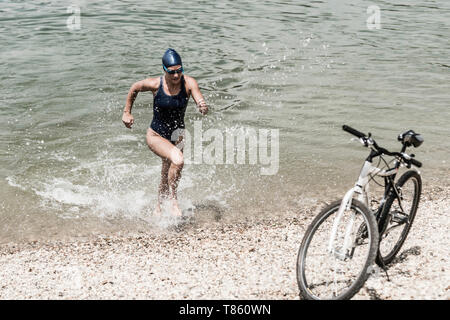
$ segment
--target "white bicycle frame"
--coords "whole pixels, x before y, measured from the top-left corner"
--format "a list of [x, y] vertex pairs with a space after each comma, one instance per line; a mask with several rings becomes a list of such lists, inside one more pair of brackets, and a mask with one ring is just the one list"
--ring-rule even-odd
[[[384, 177], [390, 176], [398, 172], [398, 169], [383, 170], [372, 165], [372, 163], [366, 160], [363, 166], [358, 179], [355, 185], [352, 189], [348, 190], [343, 199], [338, 210], [338, 212], [334, 221], [328, 245], [328, 252], [331, 254], [335, 254], [344, 259], [347, 257], [348, 250], [350, 246], [354, 246], [354, 243], [351, 232], [355, 221], [355, 212], [353, 212], [346, 227], [343, 246], [340, 250], [335, 250], [334, 245], [338, 227], [345, 211], [350, 209], [354, 195], [357, 195], [356, 199], [363, 203], [369, 209], [369, 177], [376, 175]], [[385, 200], [383, 198], [381, 205]]]

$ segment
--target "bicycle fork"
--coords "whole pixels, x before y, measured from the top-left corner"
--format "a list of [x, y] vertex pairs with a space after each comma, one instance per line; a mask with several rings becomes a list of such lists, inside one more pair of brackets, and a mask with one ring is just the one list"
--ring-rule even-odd
[[346, 193], [341, 203], [336, 217], [334, 221], [328, 245], [328, 252], [335, 255], [336, 258], [344, 261], [352, 258], [356, 245], [356, 233], [352, 232], [355, 220], [356, 213], [352, 212], [349, 220], [346, 225], [344, 239], [342, 248], [334, 248], [339, 225], [341, 221], [345, 211], [351, 209], [352, 200], [355, 193], [358, 195], [358, 199], [362, 201], [367, 207], [368, 198], [366, 190], [368, 183], [368, 178], [369, 174], [380, 171], [377, 167], [373, 167], [371, 162], [366, 161], [363, 166], [357, 182], [353, 188]]
[[355, 247], [355, 236], [353, 232], [352, 232], [355, 220], [356, 213], [353, 211], [351, 215], [345, 229], [344, 239], [342, 247], [335, 247], [335, 242], [338, 231], [338, 228], [343, 216], [345, 211], [351, 209], [351, 203], [355, 188], [350, 189], [344, 197], [338, 210], [337, 216], [334, 220], [328, 245], [328, 252], [333, 255], [340, 260], [345, 261], [352, 258]]

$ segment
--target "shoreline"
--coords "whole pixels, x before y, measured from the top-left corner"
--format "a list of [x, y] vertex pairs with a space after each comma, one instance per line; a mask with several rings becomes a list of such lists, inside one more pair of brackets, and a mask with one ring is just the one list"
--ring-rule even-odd
[[[254, 221], [236, 222], [217, 222], [210, 225], [193, 226], [152, 234], [119, 234], [80, 240], [38, 241], [0, 244], [0, 299], [290, 299], [299, 299], [296, 278], [296, 261], [298, 248], [305, 230], [320, 209], [320, 205], [312, 209], [303, 207], [295, 212], [288, 212], [285, 217], [263, 218]], [[388, 270], [390, 282], [382, 269], [370, 276], [365, 285], [353, 299], [450, 299], [450, 277], [449, 266], [450, 188], [446, 187], [427, 188], [427, 195], [423, 194], [417, 215], [405, 244]]]

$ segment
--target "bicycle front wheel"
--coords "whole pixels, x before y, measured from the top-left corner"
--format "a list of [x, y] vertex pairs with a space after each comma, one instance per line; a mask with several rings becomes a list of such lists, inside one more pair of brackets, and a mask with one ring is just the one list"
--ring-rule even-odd
[[383, 217], [380, 228], [380, 238], [379, 253], [376, 262], [381, 266], [391, 263], [401, 248], [406, 238], [414, 220], [420, 199], [422, 185], [421, 176], [415, 171], [411, 170], [404, 173], [400, 178], [396, 184], [400, 196], [397, 196], [394, 191], [390, 194], [386, 201], [381, 217]]
[[368, 270], [369, 266], [373, 265], [376, 256], [378, 243], [378, 230], [375, 218], [364, 204], [356, 200], [352, 200], [351, 208], [345, 211], [340, 219], [336, 219], [341, 200], [332, 203], [321, 211], [308, 228], [300, 246], [297, 259], [297, 280], [301, 296], [305, 299], [349, 299], [360, 290], [369, 275]]

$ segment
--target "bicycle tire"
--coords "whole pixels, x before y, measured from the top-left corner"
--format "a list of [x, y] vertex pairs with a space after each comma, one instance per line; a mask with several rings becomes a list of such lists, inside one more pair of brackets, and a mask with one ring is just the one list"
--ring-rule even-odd
[[[349, 299], [355, 295], [361, 288], [369, 276], [368, 268], [373, 265], [378, 251], [378, 228], [375, 217], [364, 204], [356, 200], [352, 200], [351, 210], [353, 210], [363, 218], [363, 222], [368, 226], [367, 238], [368, 242], [366, 249], [367, 253], [361, 255], [361, 262], [362, 268], [356, 274], [355, 279], [347, 289], [339, 294], [334, 294], [330, 297], [325, 297], [325, 299], [342, 300]], [[318, 214], [308, 228], [304, 236], [298, 252], [296, 265], [297, 281], [301, 298], [311, 300], [321, 300], [321, 298], [311, 290], [324, 284], [317, 279], [318, 284], [308, 283], [308, 277], [311, 278], [305, 274], [305, 266], [309, 258], [307, 258], [309, 247], [317, 231], [325, 221], [338, 211], [342, 200], [337, 200], [326, 207]], [[330, 258], [333, 265], [337, 259], [334, 257], [336, 253], [330, 254], [326, 253], [327, 259]], [[329, 238], [329, 231], [328, 236], [325, 241], [326, 243]], [[353, 253], [350, 261], [354, 258]], [[315, 272], [315, 268], [310, 269]], [[358, 230], [363, 229], [359, 226]], [[320, 262], [319, 266], [324, 265]], [[335, 278], [334, 284], [337, 282]], [[334, 273], [337, 273], [335, 268]], [[325, 285], [328, 286], [326, 281]]]
[[[404, 185], [411, 181], [414, 185], [414, 193], [412, 197], [408, 212], [407, 223], [403, 222], [405, 226], [400, 234], [393, 247], [387, 253], [381, 252], [386, 250], [384, 248], [387, 244], [387, 236], [386, 232], [391, 222], [393, 222], [393, 213], [397, 207], [396, 203], [398, 200], [395, 193], [391, 193], [388, 197], [385, 205], [381, 214], [382, 219], [381, 220], [379, 232], [380, 234], [380, 245], [376, 260], [377, 264], [382, 267], [391, 263], [403, 245], [411, 228], [413, 222], [417, 211], [420, 200], [422, 186], [422, 182], [420, 174], [413, 170], [409, 170], [402, 175], [396, 184], [396, 186], [402, 190], [402, 198], [404, 195]], [[403, 198], [402, 205], [409, 204]]]

